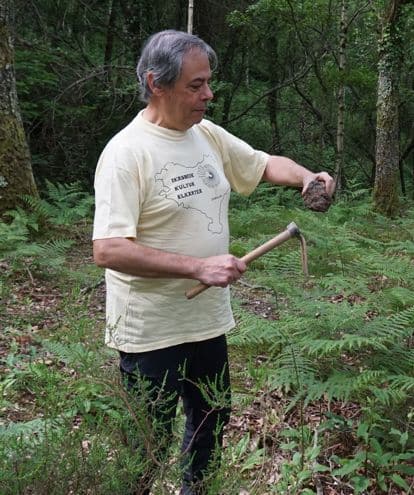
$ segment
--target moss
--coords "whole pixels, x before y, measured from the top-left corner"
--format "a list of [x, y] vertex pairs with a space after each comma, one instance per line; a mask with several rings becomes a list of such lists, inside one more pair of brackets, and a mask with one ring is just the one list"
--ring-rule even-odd
[[11, 39], [9, 30], [7, 26], [0, 24], [0, 70], [8, 65], [13, 64], [13, 53]]
[[32, 172], [30, 154], [27, 144], [22, 123], [18, 118], [13, 115], [2, 115], [0, 122], [0, 134], [2, 138], [0, 141], [0, 174], [3, 178], [2, 182], [3, 186], [0, 190], [0, 213], [13, 208], [19, 203], [19, 198], [24, 194], [36, 195], [37, 191]]

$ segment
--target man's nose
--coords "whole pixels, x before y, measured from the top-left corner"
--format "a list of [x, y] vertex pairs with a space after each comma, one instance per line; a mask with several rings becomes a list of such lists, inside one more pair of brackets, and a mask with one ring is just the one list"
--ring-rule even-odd
[[202, 96], [203, 100], [209, 100], [213, 99], [214, 95], [209, 85], [207, 83], [204, 88], [204, 90]]

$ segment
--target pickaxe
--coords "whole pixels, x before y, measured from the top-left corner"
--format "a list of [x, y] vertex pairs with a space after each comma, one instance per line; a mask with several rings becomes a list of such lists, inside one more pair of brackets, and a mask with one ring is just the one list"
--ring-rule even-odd
[[[304, 275], [308, 276], [307, 255], [306, 242], [304, 238], [296, 224], [292, 221], [285, 230], [273, 238], [251, 251], [241, 258], [241, 260], [248, 264], [289, 239], [293, 237], [298, 237], [301, 243], [302, 265]], [[210, 287], [211, 286], [201, 283], [186, 291], [186, 298], [191, 299], [198, 295]]]

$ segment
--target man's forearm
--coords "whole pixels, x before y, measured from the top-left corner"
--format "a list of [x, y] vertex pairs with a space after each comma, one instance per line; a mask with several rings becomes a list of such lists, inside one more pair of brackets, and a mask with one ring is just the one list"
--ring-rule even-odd
[[136, 276], [151, 277], [155, 278], [162, 277], [192, 278], [197, 271], [197, 262], [199, 265], [199, 259], [188, 256], [180, 255], [148, 247], [125, 238], [112, 238], [110, 239], [95, 240], [93, 245], [94, 255], [94, 259], [97, 265], [102, 267], [111, 269]]
[[269, 182], [280, 185], [298, 187], [302, 188], [307, 177], [313, 176], [314, 174], [308, 170], [287, 157], [279, 156], [270, 156], [262, 178]]
[[285, 186], [289, 186], [301, 188], [303, 193], [311, 181], [316, 180], [324, 182], [327, 193], [332, 196], [335, 190], [335, 181], [328, 173], [324, 172], [314, 173], [290, 159], [282, 156], [270, 156], [263, 175], [263, 180], [267, 181], [271, 183]]
[[132, 240], [124, 238], [111, 238], [109, 239], [99, 239], [94, 241], [93, 247], [95, 263], [99, 266], [136, 276], [155, 278], [178, 278], [195, 279], [207, 284], [224, 287], [239, 278], [246, 268], [245, 263], [231, 255], [222, 255], [205, 258], [200, 258], [172, 253], [142, 245]]

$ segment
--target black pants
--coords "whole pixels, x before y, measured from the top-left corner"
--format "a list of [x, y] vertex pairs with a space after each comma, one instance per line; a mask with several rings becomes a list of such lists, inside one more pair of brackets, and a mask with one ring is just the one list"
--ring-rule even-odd
[[212, 454], [218, 451], [217, 447], [221, 447], [224, 425], [228, 422], [230, 413], [230, 382], [226, 339], [224, 335], [205, 341], [182, 344], [163, 349], [140, 353], [130, 353], [120, 352], [120, 368], [130, 390], [142, 391], [142, 380], [147, 386], [150, 414], [158, 426], [157, 431], [159, 435], [170, 435], [179, 397], [182, 397], [186, 421], [182, 449], [184, 464], [183, 487], [181, 493], [185, 495], [203, 493], [202, 486], [203, 475], [212, 459]]

